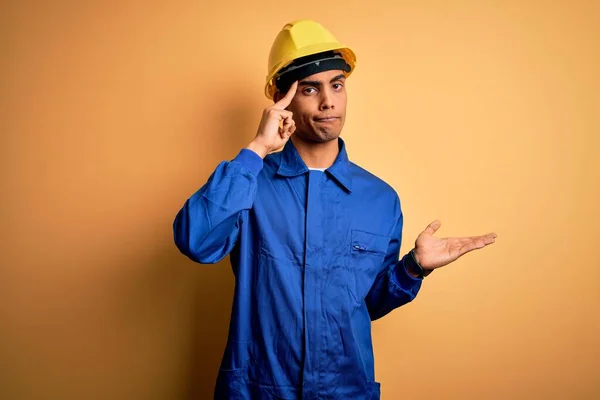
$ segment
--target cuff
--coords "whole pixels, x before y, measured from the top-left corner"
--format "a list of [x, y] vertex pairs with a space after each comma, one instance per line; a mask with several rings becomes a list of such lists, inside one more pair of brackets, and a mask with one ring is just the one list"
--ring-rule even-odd
[[396, 273], [395, 273], [397, 281], [399, 282], [401, 286], [405, 287], [414, 285], [416, 282], [420, 282], [424, 279], [414, 277], [408, 272], [408, 268], [415, 270], [418, 270], [418, 266], [414, 264], [415, 262], [410, 254], [407, 254], [401, 259], [400, 264], [401, 268], [396, 268]]
[[249, 149], [243, 148], [238, 154], [232, 161], [236, 161], [244, 166], [248, 169], [256, 176], [259, 174], [263, 167], [263, 160], [258, 154], [253, 151]]

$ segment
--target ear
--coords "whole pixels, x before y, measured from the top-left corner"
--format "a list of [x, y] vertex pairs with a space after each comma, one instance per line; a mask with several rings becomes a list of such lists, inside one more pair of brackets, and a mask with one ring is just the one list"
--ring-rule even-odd
[[284, 93], [283, 95], [279, 90], [277, 90], [274, 95], [273, 98], [274, 103], [276, 103], [284, 97]]

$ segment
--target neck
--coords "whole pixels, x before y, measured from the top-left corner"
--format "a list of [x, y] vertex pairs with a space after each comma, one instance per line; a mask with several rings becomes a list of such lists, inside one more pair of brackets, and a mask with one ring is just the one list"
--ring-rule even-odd
[[308, 168], [328, 168], [334, 163], [339, 153], [338, 139], [322, 142], [308, 142], [292, 135], [291, 139], [298, 153]]

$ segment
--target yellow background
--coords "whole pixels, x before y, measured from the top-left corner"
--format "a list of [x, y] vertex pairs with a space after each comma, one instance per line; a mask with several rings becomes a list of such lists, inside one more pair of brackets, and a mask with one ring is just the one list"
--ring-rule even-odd
[[172, 239], [172, 221], [184, 200], [203, 184], [219, 161], [230, 159], [254, 137], [263, 107], [270, 105], [262, 91], [270, 42], [285, 23], [298, 18], [315, 18], [358, 53], [358, 67], [348, 82], [349, 105], [344, 137], [352, 160], [388, 181], [400, 193], [405, 219], [402, 255], [431, 220], [441, 219], [440, 237], [499, 233], [495, 245], [469, 254], [427, 278], [417, 300], [373, 324], [377, 380], [382, 383], [382, 399], [600, 399], [600, 294], [599, 225], [600, 7], [597, 1], [431, 1], [274, 1], [194, 2], [174, 1], [2, 2], [0, 13], [1, 250], [0, 255], [0, 399], [209, 399], [226, 339], [233, 284], [228, 261], [206, 266], [193, 263], [177, 252]]

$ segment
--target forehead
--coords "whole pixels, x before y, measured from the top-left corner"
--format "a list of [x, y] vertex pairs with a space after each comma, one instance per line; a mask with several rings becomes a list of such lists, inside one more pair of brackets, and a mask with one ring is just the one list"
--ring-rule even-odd
[[345, 74], [344, 71], [340, 70], [327, 70], [329, 71], [325, 71], [314, 74], [306, 77], [300, 80], [301, 81], [312, 81], [329, 82], [329, 81], [337, 76]]

